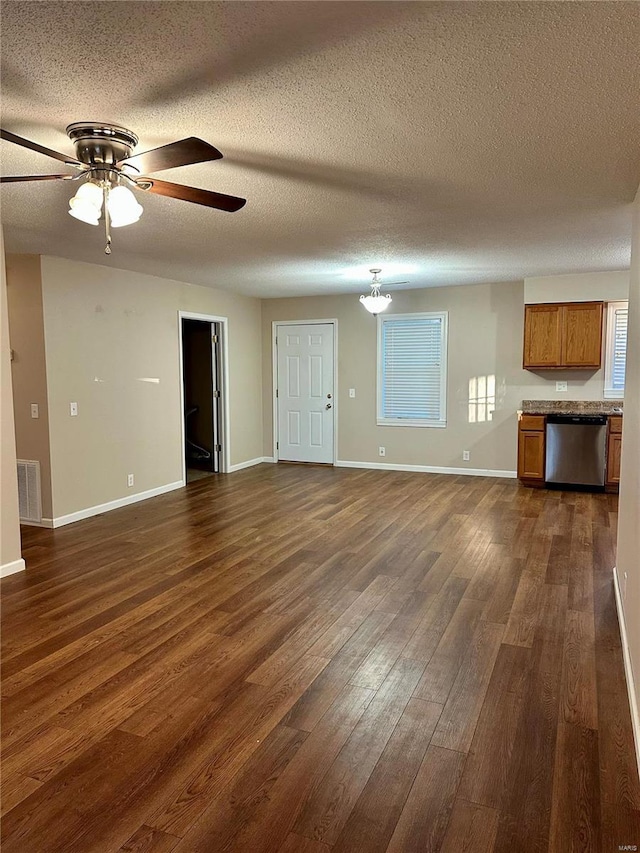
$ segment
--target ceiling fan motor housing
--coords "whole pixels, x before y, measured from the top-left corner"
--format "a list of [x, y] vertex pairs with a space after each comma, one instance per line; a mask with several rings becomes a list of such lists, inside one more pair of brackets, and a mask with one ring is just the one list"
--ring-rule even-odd
[[115, 125], [90, 122], [77, 122], [67, 126], [66, 131], [75, 146], [77, 159], [89, 166], [102, 166], [111, 167], [130, 156], [133, 149], [138, 143], [138, 138], [131, 130]]

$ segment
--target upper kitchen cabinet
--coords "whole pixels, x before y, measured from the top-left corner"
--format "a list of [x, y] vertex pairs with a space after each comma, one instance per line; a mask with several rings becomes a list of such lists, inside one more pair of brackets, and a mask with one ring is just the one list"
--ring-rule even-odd
[[562, 354], [562, 317], [561, 306], [556, 304], [537, 304], [533, 305], [525, 305], [524, 342], [523, 368], [535, 367], [554, 368], [560, 366]]
[[602, 346], [603, 303], [599, 302], [591, 303], [570, 303], [562, 306], [562, 366], [570, 368], [576, 367], [583, 368], [601, 368]]
[[601, 365], [603, 312], [603, 302], [579, 302], [572, 303], [534, 304], [525, 306], [523, 368], [528, 369], [598, 369]]

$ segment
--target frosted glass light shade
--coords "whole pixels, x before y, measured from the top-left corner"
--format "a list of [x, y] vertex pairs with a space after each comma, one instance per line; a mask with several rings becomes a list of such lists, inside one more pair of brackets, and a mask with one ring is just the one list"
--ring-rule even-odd
[[82, 200], [92, 204], [99, 210], [102, 208], [103, 193], [101, 188], [96, 184], [88, 181], [80, 185], [74, 197], [71, 199], [70, 203], [73, 207], [76, 201]]
[[392, 300], [391, 296], [389, 294], [381, 295], [376, 295], [360, 296], [360, 301], [367, 311], [374, 315], [376, 315], [386, 310]]
[[94, 225], [98, 225], [100, 214], [100, 209], [96, 207], [85, 199], [81, 199], [75, 198], [70, 201], [74, 202], [68, 211], [70, 215], [79, 220], [88, 224]]
[[79, 187], [74, 197], [71, 198], [69, 202], [70, 208], [69, 213], [75, 218], [90, 225], [98, 225], [98, 221], [101, 213], [103, 193], [100, 187], [89, 181]]
[[109, 193], [107, 204], [111, 220], [112, 227], [121, 227], [138, 221], [143, 211], [142, 207], [137, 201], [133, 193], [127, 188], [123, 186], [116, 186]]

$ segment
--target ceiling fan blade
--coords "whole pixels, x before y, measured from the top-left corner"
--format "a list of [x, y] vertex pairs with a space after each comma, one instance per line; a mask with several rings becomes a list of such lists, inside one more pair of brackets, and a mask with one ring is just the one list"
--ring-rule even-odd
[[411, 283], [407, 280], [403, 281], [380, 282], [381, 286], [393, 286], [406, 284]]
[[47, 175], [10, 176], [0, 176], [0, 183], [35, 181], [64, 180], [73, 178], [73, 175], [63, 174], [49, 174]]
[[16, 135], [4, 129], [0, 129], [0, 138], [13, 143], [40, 153], [66, 163], [81, 164], [75, 157], [63, 154]]
[[146, 177], [140, 180], [150, 183], [149, 192], [198, 204], [229, 212], [234, 212], [246, 205], [246, 199], [232, 196], [211, 191]]
[[190, 137], [138, 154], [134, 155], [119, 162], [118, 166], [129, 165], [134, 167], [144, 174], [181, 166], [221, 159], [223, 155], [218, 149], [206, 142], [196, 137]]

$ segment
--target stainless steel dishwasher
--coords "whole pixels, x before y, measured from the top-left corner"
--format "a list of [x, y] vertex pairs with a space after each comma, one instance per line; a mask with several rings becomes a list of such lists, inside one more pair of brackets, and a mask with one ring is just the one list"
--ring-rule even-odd
[[591, 490], [604, 489], [605, 475], [605, 453], [607, 422], [606, 416], [571, 415], [547, 415], [546, 438], [545, 483], [552, 487], [582, 487]]

